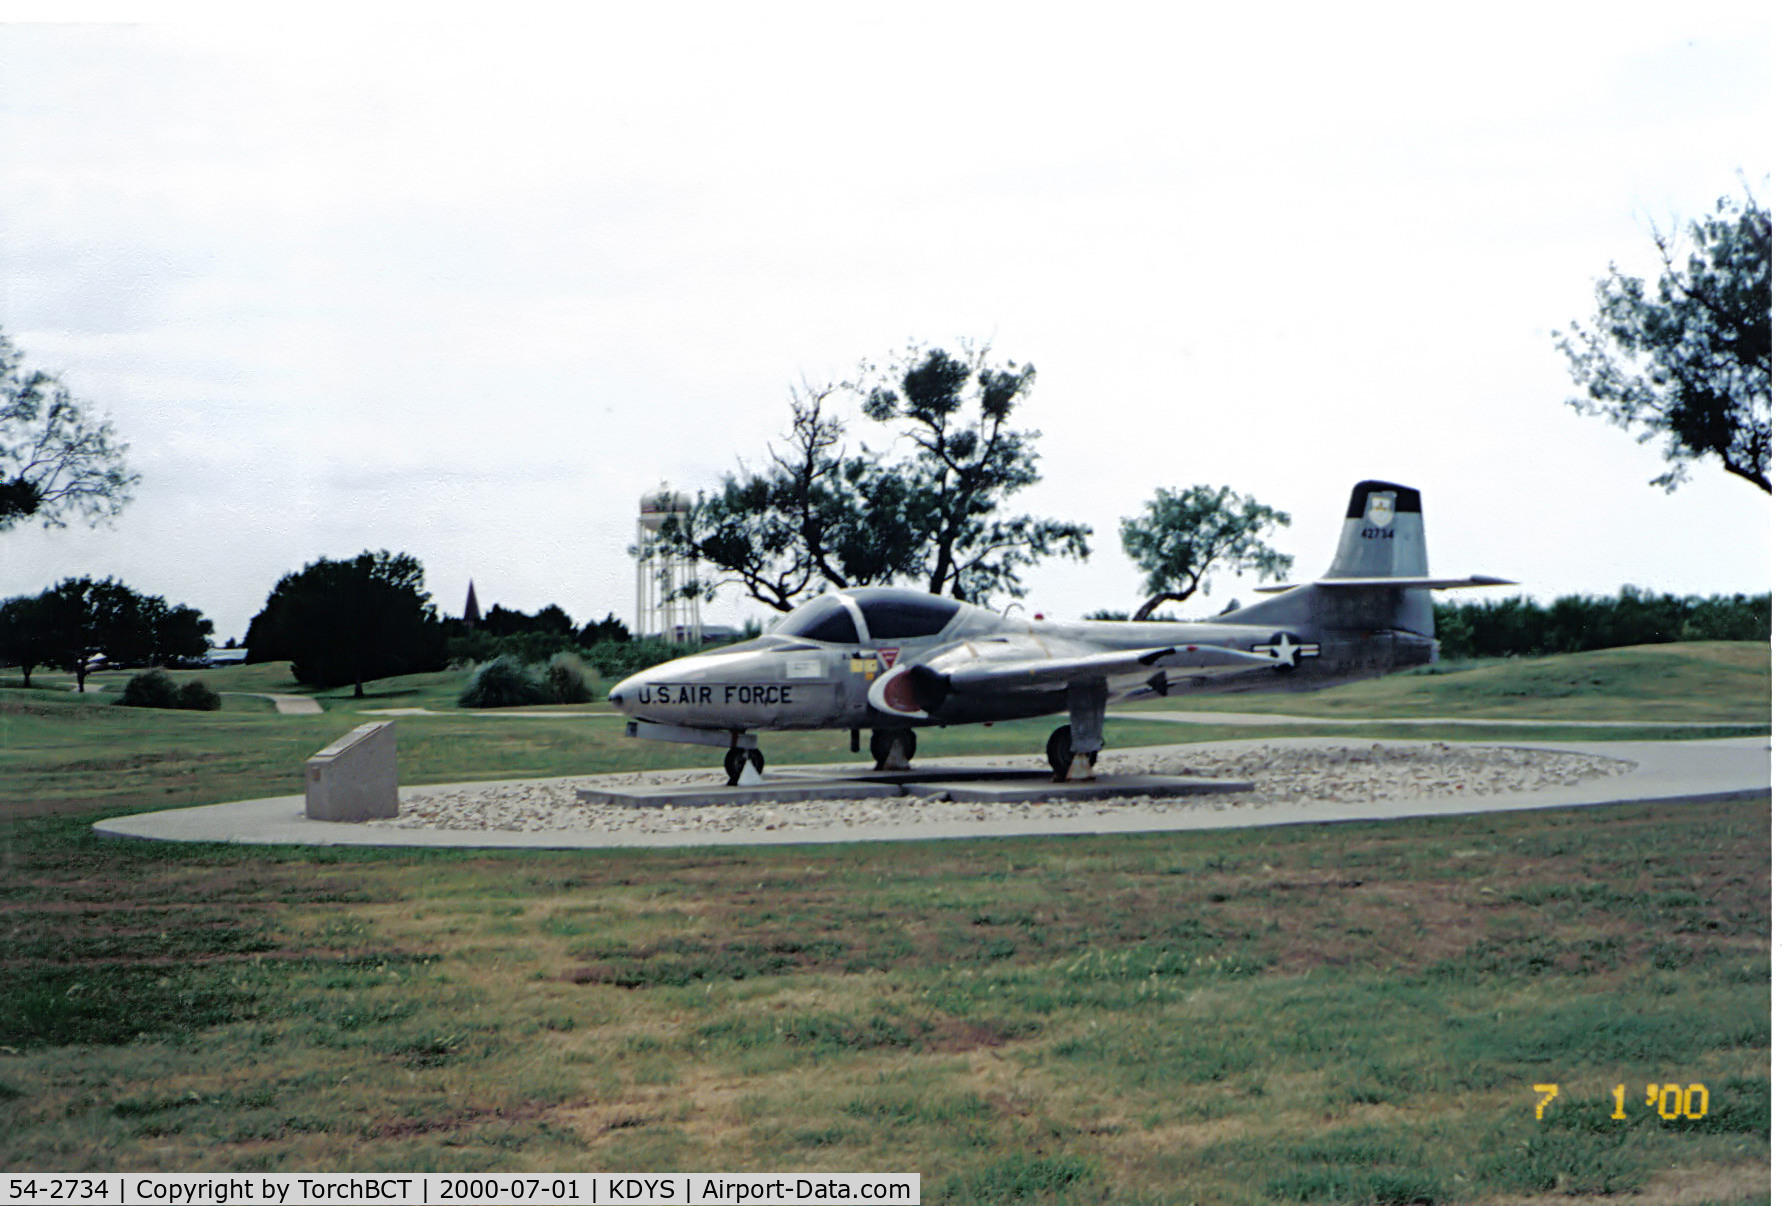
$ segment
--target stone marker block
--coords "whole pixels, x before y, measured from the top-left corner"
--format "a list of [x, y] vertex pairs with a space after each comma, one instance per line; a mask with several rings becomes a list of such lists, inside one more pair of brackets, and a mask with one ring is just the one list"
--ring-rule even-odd
[[363, 724], [306, 760], [306, 818], [340, 822], [354, 822], [398, 816], [398, 785], [395, 722], [385, 721]]

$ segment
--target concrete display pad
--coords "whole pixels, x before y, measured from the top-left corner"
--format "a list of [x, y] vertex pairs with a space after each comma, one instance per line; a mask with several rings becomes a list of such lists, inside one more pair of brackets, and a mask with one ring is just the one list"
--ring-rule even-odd
[[860, 800], [905, 797], [988, 803], [1034, 803], [1049, 800], [1096, 800], [1135, 796], [1170, 798], [1251, 790], [1249, 781], [1153, 775], [1113, 775], [1079, 781], [1055, 782], [1050, 772], [1021, 769], [973, 767], [924, 767], [903, 771], [838, 774], [834, 770], [812, 771], [787, 770], [770, 772], [759, 785], [747, 786], [651, 786], [577, 789], [576, 797], [584, 803], [635, 808], [690, 807], [787, 803], [812, 800]]
[[[1437, 816], [1640, 802], [1714, 803], [1770, 796], [1771, 740], [1765, 736], [1702, 741], [1519, 743], [1518, 748], [1558, 750], [1618, 759], [1635, 764], [1628, 773], [1569, 786], [1528, 792], [1443, 798], [1381, 799], [1358, 805], [1319, 800], [1272, 806], [1214, 803], [1166, 814], [1106, 804], [1093, 815], [1063, 819], [1016, 817], [896, 827], [858, 825], [788, 832], [647, 834], [563, 829], [546, 831], [401, 829], [306, 820], [302, 795], [154, 812], [104, 820], [93, 827], [101, 836], [197, 842], [543, 849], [733, 846], [1101, 833], [1134, 833]], [[1371, 743], [1328, 738], [1277, 738], [1270, 741], [1218, 742], [1189, 747], [1201, 750], [1293, 745], [1370, 747]], [[402, 788], [405, 803], [430, 793], [481, 790], [513, 784], [509, 781]], [[555, 782], [582, 783], [588, 776], [567, 776]]]

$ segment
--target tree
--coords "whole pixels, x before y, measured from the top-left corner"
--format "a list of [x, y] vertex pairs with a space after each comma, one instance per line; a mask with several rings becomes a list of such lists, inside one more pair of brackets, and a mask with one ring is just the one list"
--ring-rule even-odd
[[1728, 471], [1770, 492], [1771, 410], [1771, 215], [1749, 195], [1742, 204], [1729, 197], [1719, 200], [1714, 213], [1688, 226], [1689, 249], [1654, 231], [1663, 268], [1650, 296], [1645, 281], [1616, 271], [1597, 284], [1598, 311], [1588, 331], [1572, 323], [1573, 339], [1555, 332], [1556, 344], [1569, 360], [1573, 381], [1588, 393], [1568, 403], [1581, 413], [1601, 415], [1621, 428], [1638, 428], [1638, 442], [1662, 435], [1668, 470], [1651, 482], [1670, 491], [1685, 479], [1692, 460], [1715, 455]]
[[350, 560], [321, 559], [279, 580], [261, 612], [251, 620], [247, 638], [250, 661], [290, 660], [297, 681], [324, 688], [354, 683], [356, 699], [362, 697], [366, 679], [443, 669], [445, 662], [445, 630], [424, 587], [421, 563], [407, 554], [367, 551]]
[[23, 665], [28, 687], [30, 670], [39, 664], [57, 666], [74, 673], [82, 692], [91, 662], [98, 654], [118, 665], [164, 664], [173, 659], [201, 657], [208, 651], [212, 623], [191, 606], [170, 607], [162, 597], [145, 595], [111, 578], [98, 581], [87, 577], [65, 579], [36, 597], [9, 600], [0, 613], [0, 658]]
[[629, 642], [632, 638], [628, 627], [610, 611], [602, 621], [588, 621], [576, 634], [576, 643], [580, 645], [589, 645], [605, 642]]
[[214, 624], [195, 609], [184, 605], [168, 606], [155, 599], [162, 606], [154, 620], [155, 646], [150, 660], [153, 664], [165, 666], [178, 660], [204, 658], [210, 651]]
[[557, 638], [568, 644], [574, 631], [574, 624], [568, 614], [556, 604], [550, 604], [530, 616], [521, 611], [494, 604], [482, 616], [479, 628], [495, 637], [535, 634]]
[[1011, 495], [1039, 481], [1036, 432], [1016, 430], [1008, 425], [1016, 405], [1033, 389], [1034, 365], [990, 367], [987, 349], [968, 348], [965, 360], [936, 349], [910, 355], [901, 371], [890, 372], [868, 396], [862, 410], [874, 421], [908, 420], [904, 435], [919, 449], [900, 480], [909, 490], [896, 500], [919, 543], [917, 554], [927, 565], [927, 590], [983, 604], [994, 591], [1023, 596], [1017, 572], [1050, 555], [1088, 556], [1089, 525], [1027, 516], [999, 517], [1000, 508]]
[[25, 688], [29, 688], [31, 674], [37, 666], [51, 664], [52, 651], [47, 613], [48, 604], [46, 592], [37, 596], [17, 596], [0, 603], [0, 665], [17, 665], [22, 669]]
[[111, 422], [89, 416], [55, 376], [41, 371], [24, 371], [22, 354], [0, 330], [0, 532], [35, 517], [47, 527], [64, 527], [71, 515], [94, 523], [116, 516], [131, 499], [131, 490], [141, 479], [127, 469], [124, 458], [128, 445], [117, 441]]
[[[1034, 386], [1034, 367], [991, 364], [987, 349], [967, 347], [959, 354], [914, 347], [887, 371], [865, 370], [860, 381], [794, 392], [791, 430], [764, 470], [726, 475], [717, 491], [700, 495], [686, 519], [666, 519], [658, 538], [665, 550], [691, 556], [720, 576], [692, 586], [710, 595], [720, 581], [739, 584], [749, 596], [784, 612], [812, 593], [834, 588], [915, 580], [932, 592], [983, 603], [995, 592], [1022, 596], [1021, 571], [1047, 556], [1088, 556], [1088, 525], [1002, 512], [1013, 495], [1039, 480], [1036, 433], [1012, 426], [1015, 408]], [[844, 421], [825, 409], [835, 397], [860, 397], [863, 414], [878, 424], [901, 424], [893, 440], [910, 448], [903, 458], [867, 449], [847, 452]]]
[[1225, 487], [1196, 486], [1180, 490], [1158, 489], [1138, 519], [1122, 518], [1120, 528], [1123, 550], [1147, 575], [1143, 589], [1151, 596], [1131, 617], [1136, 621], [1148, 619], [1163, 601], [1187, 601], [1199, 589], [1208, 590], [1210, 572], [1219, 565], [1240, 573], [1253, 571], [1281, 581], [1292, 564], [1292, 558], [1269, 547], [1263, 540], [1276, 525], [1290, 526], [1290, 516]]

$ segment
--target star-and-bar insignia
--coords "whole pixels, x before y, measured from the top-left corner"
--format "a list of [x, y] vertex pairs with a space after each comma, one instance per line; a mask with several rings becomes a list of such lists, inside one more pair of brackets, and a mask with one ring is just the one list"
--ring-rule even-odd
[[1306, 658], [1319, 656], [1319, 644], [1297, 643], [1289, 633], [1281, 633], [1271, 643], [1251, 645], [1251, 652], [1270, 655], [1284, 666], [1291, 666]]

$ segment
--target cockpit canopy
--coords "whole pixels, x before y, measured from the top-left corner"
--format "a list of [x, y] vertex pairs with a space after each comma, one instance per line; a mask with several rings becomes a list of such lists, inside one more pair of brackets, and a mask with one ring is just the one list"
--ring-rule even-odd
[[863, 639], [857, 629], [855, 615], [844, 599], [852, 601], [866, 625], [865, 641], [876, 642], [925, 637], [939, 634], [961, 609], [961, 602], [907, 589], [884, 587], [861, 587], [808, 600], [779, 621], [771, 631], [776, 635], [840, 644], [859, 644]]
[[829, 643], [860, 643], [854, 619], [846, 607], [834, 595], [825, 595], [807, 601], [782, 618], [770, 631], [773, 635], [797, 637]]

